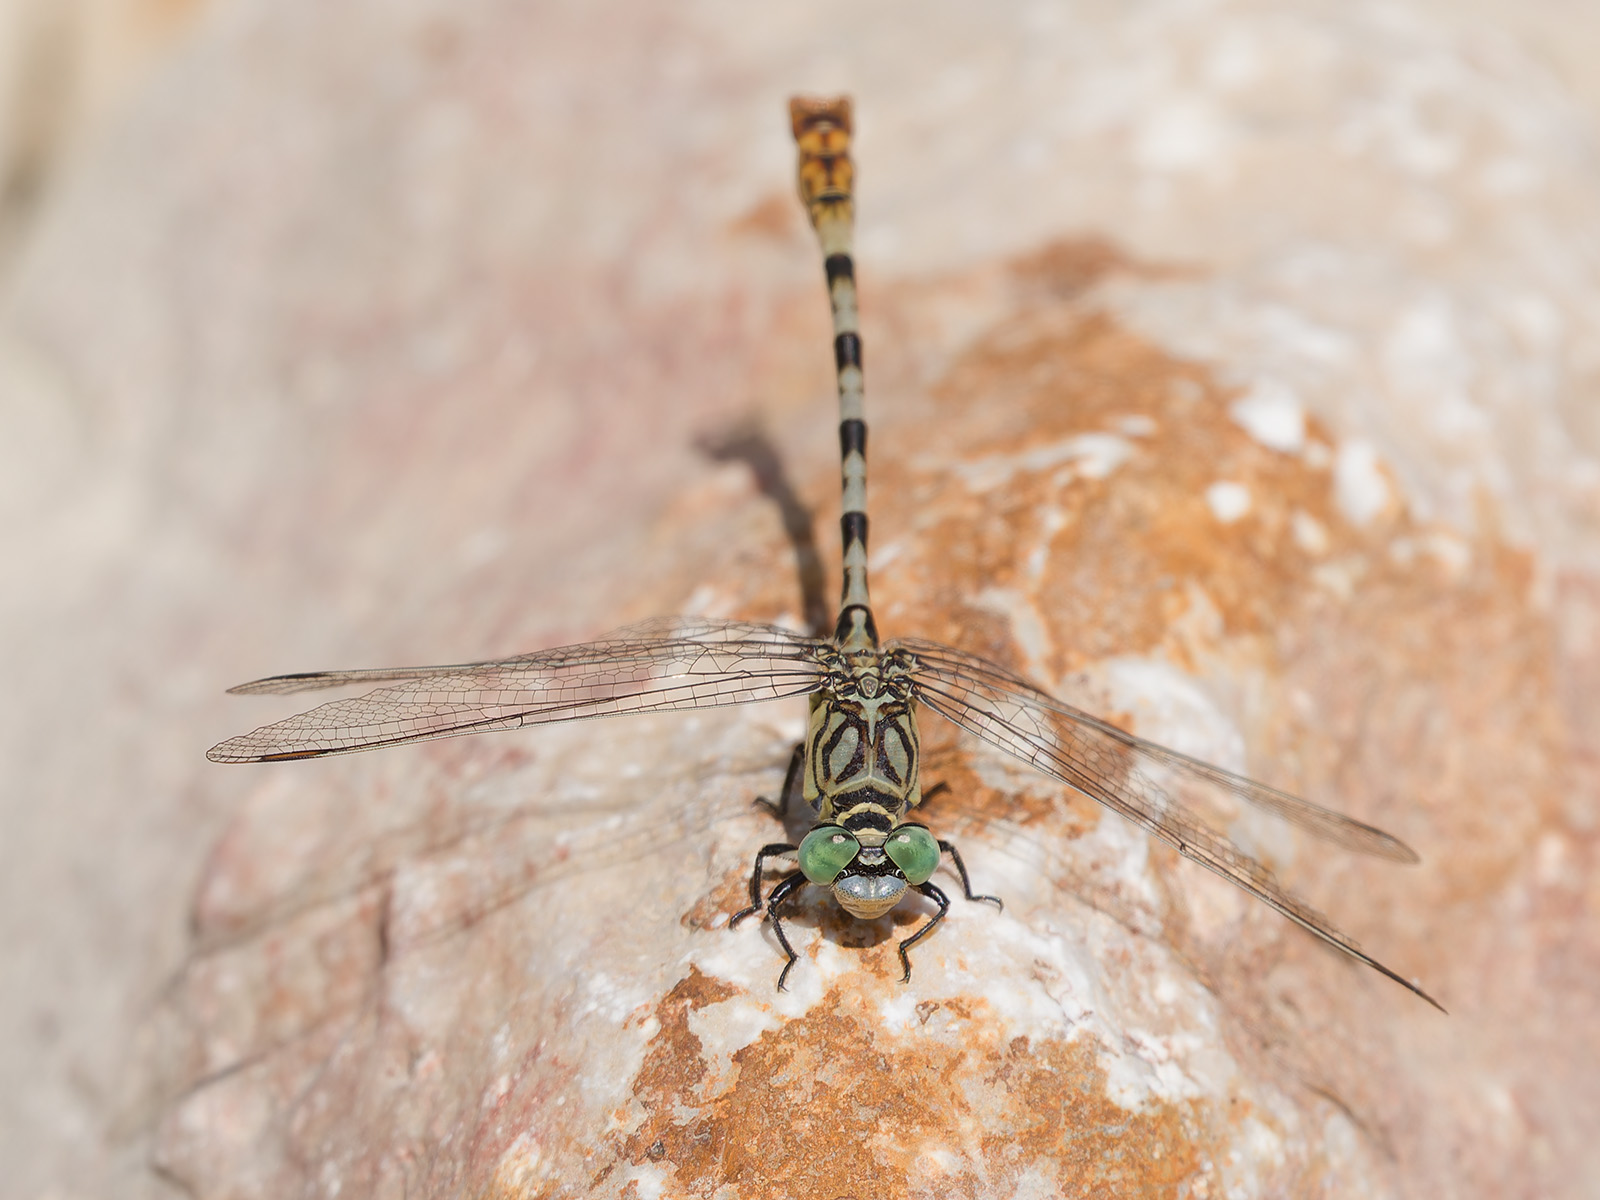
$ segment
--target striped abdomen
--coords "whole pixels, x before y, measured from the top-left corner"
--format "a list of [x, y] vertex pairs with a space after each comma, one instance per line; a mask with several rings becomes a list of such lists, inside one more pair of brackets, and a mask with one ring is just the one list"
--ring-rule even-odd
[[791, 101], [791, 123], [800, 154], [798, 176], [800, 194], [815, 229], [823, 253], [834, 326], [834, 351], [840, 406], [843, 568], [841, 611], [835, 633], [836, 643], [853, 648], [877, 648], [878, 636], [871, 610], [867, 582], [866, 449], [861, 342], [852, 254], [853, 208], [853, 166], [850, 158], [851, 110], [847, 97], [824, 101], [797, 98]]

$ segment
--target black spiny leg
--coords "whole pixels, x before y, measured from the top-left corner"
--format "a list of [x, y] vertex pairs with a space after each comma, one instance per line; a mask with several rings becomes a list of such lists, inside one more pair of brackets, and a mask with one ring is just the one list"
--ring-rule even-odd
[[938, 844], [942, 852], [949, 855], [955, 866], [962, 884], [965, 898], [970, 901], [986, 901], [994, 903], [998, 908], [1003, 910], [1003, 902], [1000, 898], [990, 895], [975, 895], [972, 891], [967, 870], [959, 852], [953, 844], [941, 839]]
[[[760, 890], [763, 870], [766, 858], [796, 853], [797, 847], [792, 843], [771, 843], [761, 848], [756, 857], [750, 881], [750, 894], [751, 904], [733, 915], [728, 922], [730, 929], [745, 918], [761, 909], [762, 903]], [[777, 894], [776, 887], [773, 894]]]
[[950, 907], [948, 899], [942, 891], [933, 884], [925, 882], [914, 889], [932, 900], [938, 905], [938, 910], [926, 923], [898, 945], [898, 952], [904, 968], [902, 983], [908, 982], [911, 976], [911, 965], [908, 952], [910, 948], [928, 934], [946, 915]]
[[786, 773], [779, 800], [776, 804], [760, 796], [756, 799], [755, 804], [766, 809], [785, 822], [789, 811], [791, 796], [799, 786], [804, 767], [804, 743], [796, 743]]
[[785, 991], [787, 978], [798, 957], [784, 933], [778, 911], [778, 906], [797, 890], [808, 882], [802, 872], [797, 870], [780, 881], [767, 898], [767, 913], [778, 941], [787, 955], [787, 961], [779, 976], [776, 990]]
[[[765, 906], [775, 934], [787, 957], [787, 961], [779, 977], [777, 990], [784, 991], [787, 977], [798, 957], [786, 936], [777, 909], [779, 905], [807, 882], [803, 872], [796, 870], [787, 875], [776, 884], [766, 899]], [[729, 921], [730, 929], [748, 916], [760, 910], [763, 906], [760, 889], [763, 870], [766, 858], [795, 853], [797, 846], [787, 843], [772, 843], [761, 848], [756, 857], [750, 884], [751, 905], [733, 915]]]

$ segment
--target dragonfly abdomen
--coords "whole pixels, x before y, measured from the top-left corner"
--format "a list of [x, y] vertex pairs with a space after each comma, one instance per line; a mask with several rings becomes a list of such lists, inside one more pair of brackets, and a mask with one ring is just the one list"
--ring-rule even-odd
[[874, 648], [879, 644], [867, 587], [866, 432], [863, 387], [862, 351], [852, 249], [853, 211], [853, 164], [849, 152], [852, 130], [851, 106], [847, 97], [822, 101], [795, 97], [790, 106], [792, 127], [799, 151], [798, 188], [822, 248], [834, 330], [834, 353], [840, 408], [840, 441], [842, 476], [842, 510], [843, 576], [841, 609], [834, 637], [838, 644], [855, 648]]

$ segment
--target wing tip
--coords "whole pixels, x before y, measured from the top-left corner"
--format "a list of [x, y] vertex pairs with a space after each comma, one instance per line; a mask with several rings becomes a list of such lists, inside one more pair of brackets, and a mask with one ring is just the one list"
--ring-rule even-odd
[[1393, 972], [1380, 968], [1389, 977], [1426, 1002], [1442, 1014], [1449, 1016], [1449, 1012], [1442, 1004], [1417, 984]]
[[323, 749], [315, 749], [292, 751], [264, 752], [242, 748], [241, 739], [229, 739], [210, 748], [206, 753], [206, 758], [212, 762], [226, 764], [249, 763], [264, 763], [299, 760], [327, 756], [331, 751]]
[[1418, 984], [1394, 971], [1366, 953], [1353, 943], [1346, 945], [1330, 939], [1320, 931], [1311, 930], [1321, 936], [1324, 941], [1347, 954], [1403, 987], [1446, 1016], [1450, 1015], [1448, 1010], [1436, 999]]
[[1383, 830], [1365, 823], [1346, 818], [1348, 825], [1342, 829], [1328, 830], [1296, 823], [1290, 818], [1289, 823], [1321, 841], [1367, 857], [1406, 866], [1420, 865], [1422, 857], [1407, 843]]
[[1343, 845], [1348, 849], [1402, 865], [1419, 865], [1422, 861], [1421, 856], [1410, 846], [1399, 838], [1373, 825], [1350, 818], [1342, 818], [1355, 837], [1343, 839], [1323, 833], [1314, 827], [1299, 825], [1315, 836], [1321, 836], [1324, 840]]
[[226, 695], [288, 694], [313, 688], [326, 673], [320, 672], [308, 672], [264, 677], [227, 688]]
[[1392, 843], [1391, 853], [1385, 856], [1390, 860], [1402, 865], [1413, 866], [1420, 865], [1422, 860], [1419, 854], [1408, 845], [1398, 839], [1392, 837], [1388, 840]]

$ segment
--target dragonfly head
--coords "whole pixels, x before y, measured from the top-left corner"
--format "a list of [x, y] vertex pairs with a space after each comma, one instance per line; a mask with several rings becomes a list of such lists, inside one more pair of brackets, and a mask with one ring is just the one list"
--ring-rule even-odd
[[910, 889], [927, 881], [939, 864], [940, 852], [938, 843], [923, 825], [900, 824], [887, 833], [863, 830], [859, 835], [835, 823], [815, 826], [802, 841], [798, 850], [799, 867], [809, 882], [829, 887], [838, 903], [853, 916], [868, 920], [882, 915], [894, 907]]

